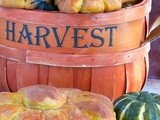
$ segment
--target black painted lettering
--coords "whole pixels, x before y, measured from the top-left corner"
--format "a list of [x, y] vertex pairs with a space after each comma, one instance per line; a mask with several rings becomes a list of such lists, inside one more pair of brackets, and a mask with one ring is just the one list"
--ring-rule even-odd
[[20, 33], [20, 36], [18, 42], [21, 43], [22, 43], [22, 38], [27, 39], [28, 40], [28, 44], [33, 45], [31, 38], [32, 33], [30, 31], [29, 33], [28, 25], [23, 24], [23, 28], [22, 29], [19, 33]]
[[96, 30], [97, 31], [101, 33], [102, 33], [103, 29], [97, 28], [96, 28], [92, 30], [91, 33], [91, 37], [100, 41], [100, 44], [98, 45], [94, 44], [94, 42], [91, 43], [90, 47], [100, 47], [104, 45], [104, 38], [100, 36], [95, 34]]
[[57, 32], [57, 27], [52, 27], [52, 30], [54, 34], [57, 44], [57, 47], [62, 47], [63, 43], [68, 31], [69, 31], [70, 26], [66, 26], [66, 29], [64, 34], [61, 40]]
[[[13, 22], [10, 23], [10, 21], [6, 21], [6, 37], [7, 41], [8, 39], [9, 41], [11, 36], [12, 39], [11, 40], [14, 41], [15, 41], [15, 23]], [[10, 32], [11, 34], [12, 35], [9, 34]], [[10, 27], [11, 24], [11, 29]]]
[[79, 45], [79, 40], [81, 40], [79, 39], [84, 40], [84, 35], [80, 36], [79, 35], [79, 31], [84, 31], [85, 33], [83, 34], [87, 33], [88, 29], [89, 28], [74, 28], [74, 36], [72, 37], [74, 41], [74, 46], [72, 47], [77, 48], [87, 48], [88, 47], [87, 44], [85, 44], [82, 46]]
[[[47, 41], [46, 38], [50, 33], [50, 32], [48, 28], [43, 26], [40, 26], [36, 27], [36, 35], [35, 36], [36, 40], [36, 44], [34, 44], [40, 46], [40, 40], [42, 37], [43, 42], [44, 40], [45, 46], [46, 48], [50, 48], [51, 47]], [[42, 31], [41, 33], [42, 30], [46, 32], [42, 34], [41, 35]]]
[[109, 31], [110, 37], [109, 42], [109, 46], [113, 46], [113, 30], [115, 29], [116, 31], [117, 27], [118, 26], [115, 26], [111, 27], [105, 27], [106, 32], [108, 29]]

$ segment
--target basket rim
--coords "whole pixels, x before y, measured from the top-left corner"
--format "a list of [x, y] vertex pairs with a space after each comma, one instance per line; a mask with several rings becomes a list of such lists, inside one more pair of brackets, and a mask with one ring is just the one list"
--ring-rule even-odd
[[54, 11], [52, 12], [36, 10], [30, 10], [18, 9], [10, 8], [0, 7], [0, 18], [3, 19], [11, 20], [17, 22], [27, 23], [32, 24], [54, 25], [59, 26], [64, 26], [68, 25], [73, 26], [89, 26], [106, 25], [110, 25], [123, 23], [136, 20], [143, 18], [147, 15], [148, 15], [151, 10], [151, 1], [149, 0], [144, 0], [141, 2], [131, 7], [123, 8], [119, 10], [111, 12], [102, 13], [92, 14], [79, 14], [63, 13]]

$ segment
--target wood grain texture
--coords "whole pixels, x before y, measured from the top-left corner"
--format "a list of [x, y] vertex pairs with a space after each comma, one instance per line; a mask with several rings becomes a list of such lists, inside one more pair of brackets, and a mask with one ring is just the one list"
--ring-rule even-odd
[[7, 78], [6, 75], [7, 77], [6, 68], [7, 70], [6, 65], [6, 59], [0, 58], [0, 91], [10, 91], [8, 84]]
[[49, 74], [49, 66], [39, 65], [38, 78], [39, 81], [38, 82], [39, 84], [43, 84], [47, 85], [48, 84]]
[[[56, 12], [45, 12], [28, 10], [24, 10], [0, 8], [0, 23], [1, 27], [0, 34], [3, 34], [0, 37], [0, 78], [1, 83], [0, 88], [7, 91], [12, 90], [14, 91], [22, 87], [37, 84], [48, 84], [57, 87], [73, 87], [94, 92], [103, 94], [108, 96], [112, 101], [127, 91], [137, 90], [138, 91], [144, 83], [147, 74], [148, 66], [144, 58], [150, 49], [150, 44], [140, 47], [141, 42], [145, 39], [147, 23], [146, 20], [146, 16], [151, 9], [150, 0], [145, 0], [135, 6], [117, 11], [92, 15], [93, 14], [68, 14]], [[6, 32], [10, 35], [7, 39]]]
[[93, 73], [92, 72], [92, 68], [87, 68], [83, 67], [85, 68], [81, 67], [83, 68], [74, 68], [74, 71], [73, 75], [74, 73], [73, 83], [73, 87], [76, 88], [83, 90], [84, 90], [90, 91], [91, 89], [92, 80], [91, 82], [92, 77], [92, 74], [95, 74]]
[[55, 86], [56, 87], [65, 87], [63, 88], [69, 87], [73, 87], [73, 68], [58, 67], [49, 67], [49, 73], [48, 84], [51, 85]]
[[94, 92], [106, 95], [107, 96], [112, 100], [118, 97], [124, 93], [125, 89], [125, 83], [124, 66], [122, 65], [120, 66], [107, 67], [99, 68], [93, 68], [92, 71], [92, 76], [91, 87], [91, 91]]
[[9, 87], [11, 91], [17, 91], [18, 90], [17, 83], [18, 85], [17, 80], [17, 74], [16, 76], [17, 68], [17, 62], [11, 60], [7, 60], [7, 65], [6, 63], [7, 69], [7, 74], [6, 74]]
[[17, 64], [16, 77], [17, 83], [17, 87], [18, 89], [26, 86], [34, 85], [38, 84], [38, 65], [25, 63], [21, 62], [18, 62]]
[[142, 59], [138, 59], [134, 62], [129, 64], [126, 64], [126, 92], [135, 91], [140, 91], [142, 88], [143, 83], [144, 85], [144, 76], [146, 75], [144, 63], [144, 58], [140, 58]]

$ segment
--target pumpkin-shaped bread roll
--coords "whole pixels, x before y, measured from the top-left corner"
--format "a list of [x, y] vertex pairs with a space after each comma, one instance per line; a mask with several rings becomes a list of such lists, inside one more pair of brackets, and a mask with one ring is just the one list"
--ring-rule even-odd
[[70, 13], [79, 13], [81, 9], [82, 3], [83, 5], [83, 0], [60, 0], [58, 4], [58, 7], [61, 12]]
[[23, 94], [15, 92], [11, 93], [12, 92], [1, 92], [0, 95], [0, 105], [8, 105], [6, 104], [15, 105], [23, 105]]
[[25, 111], [25, 107], [20, 105], [15, 105], [11, 104], [9, 105], [0, 105], [0, 120], [18, 120], [17, 117], [18, 116], [20, 116], [18, 115]]
[[61, 0], [54, 0], [53, 4], [57, 6]]
[[61, 92], [56, 88], [52, 86], [38, 85], [34, 85], [36, 86], [31, 86], [20, 89], [18, 92], [22, 93], [24, 96], [23, 101], [26, 107], [34, 109], [39, 109], [43, 110], [50, 109], [56, 109], [64, 105], [66, 101], [67, 97]]
[[[40, 1], [38, 0], [0, 0], [0, 6], [7, 7], [15, 8], [26, 9], [35, 9], [37, 5]], [[51, 0], [41, 0], [46, 2], [48, 3], [51, 3]]]
[[84, 115], [86, 115], [89, 119], [90, 120], [116, 120], [115, 118], [115, 114], [113, 108], [114, 110], [112, 103], [109, 98], [105, 97], [105, 96], [94, 93], [89, 92], [85, 91], [80, 91], [76, 89], [61, 89], [61, 91], [65, 91], [64, 92], [68, 97], [66, 104], [71, 105], [73, 105], [81, 110]]
[[103, 0], [83, 0], [83, 4], [82, 4], [80, 12], [83, 13], [101, 13], [105, 11], [105, 5]]
[[46, 119], [49, 120], [90, 120], [88, 116], [83, 113], [79, 108], [71, 104], [65, 104], [64, 106], [58, 109], [54, 110], [48, 110], [43, 112], [45, 116]]
[[122, 1], [120, 0], [59, 0], [58, 2], [57, 0], [55, 4], [57, 4], [59, 9], [61, 12], [70, 13], [101, 13], [107, 11], [112, 11], [120, 9], [122, 5]]
[[105, 5], [105, 11], [110, 11], [119, 10], [122, 6], [122, 1], [120, 0], [103, 0]]
[[27, 111], [22, 111], [16, 118], [15, 120], [46, 120], [44, 115], [43, 114], [41, 110], [27, 109], [25, 110]]
[[52, 86], [48, 85], [33, 85], [35, 86], [30, 86], [22, 88], [16, 92], [14, 93], [10, 93], [8, 92], [0, 93], [0, 98], [3, 100], [0, 100], [0, 120], [116, 120], [115, 112], [114, 111], [113, 104], [110, 100], [110, 99], [102, 95], [81, 90], [73, 88], [56, 88]]

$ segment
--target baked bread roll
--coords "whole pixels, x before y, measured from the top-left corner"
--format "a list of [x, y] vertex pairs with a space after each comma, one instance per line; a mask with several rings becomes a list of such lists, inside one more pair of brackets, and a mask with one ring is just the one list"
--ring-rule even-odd
[[60, 0], [54, 0], [53, 4], [57, 6], [59, 4]]
[[6, 103], [6, 105], [10, 104], [17, 105], [22, 105], [23, 103], [22, 97], [23, 98], [24, 97], [23, 94], [14, 92], [15, 93], [7, 92], [3, 92], [1, 93], [0, 94], [0, 105], [5, 105]]
[[50, 110], [44, 111], [45, 118], [48, 120], [91, 120], [87, 115], [83, 114], [79, 108], [71, 104], [65, 104], [64, 106], [56, 110]]
[[72, 104], [80, 109], [81, 111], [88, 116], [89, 120], [115, 120], [114, 114], [113, 107], [109, 99], [109, 98], [106, 97], [102, 95], [85, 91], [81, 91], [76, 89], [62, 89], [60, 90], [65, 92], [64, 93], [68, 96], [67, 103], [68, 104]]
[[119, 10], [122, 6], [122, 1], [120, 0], [104, 0], [105, 7], [105, 11], [110, 11]]
[[80, 10], [81, 13], [100, 13], [105, 11], [105, 6], [103, 0], [83, 0], [83, 3]]
[[55, 4], [58, 4], [58, 7], [61, 12], [70, 13], [101, 13], [105, 11], [112, 11], [117, 10], [121, 8], [122, 4], [121, 0], [58, 0], [60, 1], [55, 1]]
[[61, 12], [72, 13], [76, 13], [80, 12], [82, 4], [83, 4], [83, 0], [60, 0], [58, 4], [58, 7]]
[[133, 5], [136, 3], [138, 2], [136, 1], [142, 1], [140, 0], [55, 0], [55, 5], [57, 5], [59, 9], [59, 11], [66, 13], [99, 13], [113, 11], [121, 9], [124, 6], [126, 6], [126, 4]]
[[16, 120], [46, 120], [44, 115], [43, 114], [41, 110], [25, 109], [27, 110], [21, 112], [20, 114], [16, 116]]
[[0, 120], [19, 120], [17, 119], [16, 119], [18, 115], [25, 111], [25, 107], [20, 105], [15, 105], [11, 104], [9, 105], [0, 105]]
[[52, 86], [46, 85], [34, 85], [36, 86], [31, 86], [23, 88], [22, 88], [15, 93], [11, 93], [7, 92], [0, 93], [0, 98], [4, 98], [4, 99], [0, 101], [0, 120], [116, 120], [112, 102], [106, 97], [105, 96], [93, 93], [71, 88], [59, 88], [59, 89]]
[[62, 106], [63, 106], [63, 105], [66, 101], [67, 97], [61, 92], [56, 88], [51, 86], [39, 85], [35, 86], [31, 86], [20, 89], [18, 92], [24, 95], [23, 101], [26, 107], [36, 109], [46, 110], [47, 109], [56, 109]]
[[[0, 6], [7, 7], [15, 8], [24, 9], [35, 9], [36, 8], [40, 1], [38, 0], [0, 0]], [[46, 1], [47, 3], [51, 3], [51, 0], [43, 0], [41, 1]]]

